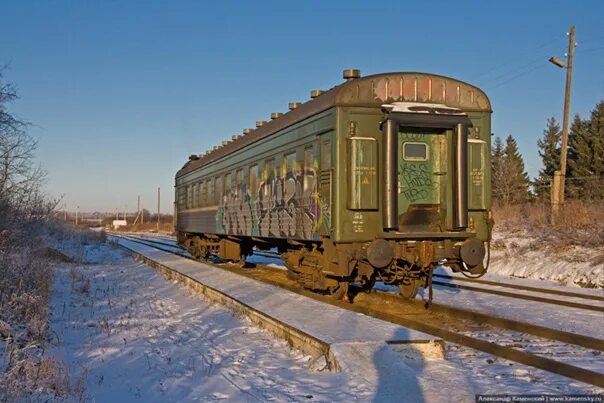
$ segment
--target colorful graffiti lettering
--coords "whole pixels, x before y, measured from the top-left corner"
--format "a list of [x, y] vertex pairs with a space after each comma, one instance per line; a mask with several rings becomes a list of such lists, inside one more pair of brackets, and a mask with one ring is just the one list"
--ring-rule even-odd
[[224, 196], [217, 215], [217, 230], [228, 234], [303, 239], [318, 239], [317, 227], [321, 219], [321, 202], [316, 192], [317, 184], [317, 177], [315, 169], [307, 169], [302, 171], [288, 173], [285, 177], [280, 177], [273, 173], [268, 174], [259, 184], [254, 197], [245, 184], [230, 190]]

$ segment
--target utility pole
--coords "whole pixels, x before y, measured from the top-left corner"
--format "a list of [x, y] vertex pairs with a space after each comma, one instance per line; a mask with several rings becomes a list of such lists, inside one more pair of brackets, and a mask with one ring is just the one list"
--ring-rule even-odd
[[567, 161], [567, 154], [569, 130], [570, 99], [571, 95], [572, 73], [574, 56], [575, 40], [575, 27], [573, 24], [569, 31], [569, 42], [567, 56], [567, 62], [566, 66], [555, 57], [549, 58], [551, 62], [562, 68], [566, 67], [566, 80], [563, 119], [562, 140], [560, 162], [560, 170], [555, 172], [553, 178], [551, 192], [552, 214], [551, 218], [552, 224], [555, 224], [559, 211], [559, 207], [564, 204], [565, 190], [565, 181]]
[[139, 214], [140, 216], [141, 211], [140, 204], [140, 194], [138, 197], [137, 212], [137, 219]]
[[79, 216], [78, 218], [79, 212], [79, 204], [76, 208], [76, 212], [75, 223], [76, 227], [78, 224], [78, 220]]
[[141, 211], [140, 209], [141, 217], [141, 225], [144, 224], [144, 208], [141, 202]]
[[157, 231], [159, 234], [160, 222], [160, 189], [158, 186], [157, 199]]

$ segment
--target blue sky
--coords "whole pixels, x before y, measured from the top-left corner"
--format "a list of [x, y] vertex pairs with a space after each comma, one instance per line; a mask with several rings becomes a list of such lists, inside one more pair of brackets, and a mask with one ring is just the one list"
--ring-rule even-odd
[[363, 75], [392, 71], [425, 71], [454, 77], [482, 87], [493, 103], [493, 131], [499, 135], [513, 134], [517, 139], [531, 177], [541, 168], [535, 144], [550, 115], [561, 121], [565, 71], [546, 62], [551, 54], [563, 58], [568, 43], [566, 33], [571, 23], [577, 26], [577, 39], [571, 112], [587, 116], [597, 101], [604, 99], [604, 54], [603, 1], [447, 1], [413, 2], [313, 1], [300, 2], [188, 1], [3, 1], [0, 16], [0, 63], [10, 65], [3, 78], [17, 85], [20, 97], [10, 110], [33, 124], [29, 133], [39, 140], [38, 158], [49, 174], [48, 192], [53, 195], [63, 194], [68, 209], [112, 211], [136, 208], [137, 194], [154, 210], [157, 187], [162, 187], [162, 209], [172, 208], [174, 175], [190, 153], [199, 153], [277, 111], [286, 111], [288, 101], [306, 101], [312, 88], [328, 88], [341, 82], [341, 70], [350, 67], [361, 68]]

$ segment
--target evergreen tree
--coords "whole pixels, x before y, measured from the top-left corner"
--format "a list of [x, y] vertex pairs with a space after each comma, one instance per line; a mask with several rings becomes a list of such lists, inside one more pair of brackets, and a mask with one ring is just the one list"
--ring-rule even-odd
[[587, 199], [604, 199], [604, 101], [600, 101], [592, 112], [589, 120], [582, 120], [579, 115], [575, 115], [569, 137], [569, 150], [567, 176], [568, 181], [566, 188], [569, 196]]
[[493, 196], [496, 200], [500, 200], [503, 193], [504, 193], [502, 184], [504, 183], [505, 176], [503, 170], [504, 165], [503, 162], [504, 161], [503, 146], [501, 139], [498, 135], [495, 139], [491, 154], [491, 174], [492, 190]]
[[535, 193], [541, 197], [549, 197], [552, 180], [555, 171], [559, 169], [560, 165], [560, 159], [561, 151], [560, 147], [561, 135], [561, 129], [556, 119], [552, 117], [547, 120], [547, 126], [543, 132], [543, 137], [537, 141], [539, 154], [542, 160], [543, 167], [539, 172], [539, 176], [535, 179], [534, 184]]
[[506, 204], [522, 202], [528, 200], [529, 194], [529, 177], [525, 171], [523, 158], [519, 152], [517, 143], [510, 134], [506, 139], [505, 147], [503, 147], [499, 138], [495, 139], [495, 146], [492, 153], [492, 181], [493, 197], [498, 200]]

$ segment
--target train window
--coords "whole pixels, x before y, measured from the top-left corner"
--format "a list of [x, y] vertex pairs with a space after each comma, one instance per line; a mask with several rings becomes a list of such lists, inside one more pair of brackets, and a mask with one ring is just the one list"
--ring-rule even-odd
[[258, 166], [259, 165], [255, 164], [250, 167], [249, 172], [249, 179], [248, 183], [250, 195], [254, 198], [257, 194], [258, 188]]
[[204, 207], [206, 204], [207, 192], [206, 183], [205, 181], [200, 183], [200, 195], [199, 206], [197, 207]]
[[229, 173], [225, 175], [224, 184], [224, 195], [226, 196], [230, 196], [231, 189], [232, 185], [232, 175], [233, 174]]
[[238, 199], [241, 195], [243, 182], [244, 182], [244, 173], [243, 169], [238, 169], [236, 173], [236, 188], [235, 188], [237, 195]]
[[218, 205], [220, 205], [222, 201], [223, 189], [223, 181], [221, 176], [217, 176], [215, 180], [215, 193], [214, 191], [215, 203]]
[[186, 189], [185, 187], [181, 185], [178, 189], [178, 205], [181, 210], [186, 208]]
[[296, 153], [295, 151], [285, 155], [284, 158], [285, 171], [283, 176], [294, 172], [295, 168]]
[[331, 167], [331, 141], [327, 141], [323, 143], [322, 156], [322, 170], [329, 170]]
[[310, 193], [314, 191], [314, 186], [316, 182], [314, 172], [314, 150], [312, 145], [305, 147], [304, 154], [304, 170], [303, 174], [304, 182], [304, 186], [303, 184], [305, 194]]
[[212, 179], [211, 179], [207, 181], [207, 194], [208, 192], [207, 199], [207, 204], [208, 206], [213, 205], [215, 204], [214, 195], [214, 188], [212, 183]]
[[264, 178], [265, 180], [269, 180], [274, 174], [275, 164], [275, 159], [265, 160]]
[[349, 168], [348, 169], [349, 178], [348, 183], [348, 208], [352, 210], [376, 210], [378, 207], [378, 181], [377, 168], [378, 154], [377, 139], [370, 137], [350, 137], [348, 141], [347, 147]]
[[198, 200], [197, 207], [202, 207], [203, 201], [204, 203], [205, 191], [204, 187], [205, 183], [202, 181], [201, 180], [198, 184], [198, 189], [199, 187], [198, 194]]
[[264, 197], [267, 197], [270, 193], [270, 186], [269, 186], [271, 181], [274, 177], [275, 161], [274, 159], [270, 159], [265, 161], [263, 176], [263, 179], [265, 183], [263, 194]]
[[426, 161], [428, 158], [428, 146], [426, 143], [412, 142], [404, 142], [403, 145], [403, 159], [409, 161]]
[[304, 168], [305, 170], [309, 170], [313, 169], [314, 157], [314, 150], [312, 145], [305, 147], [304, 156]]

